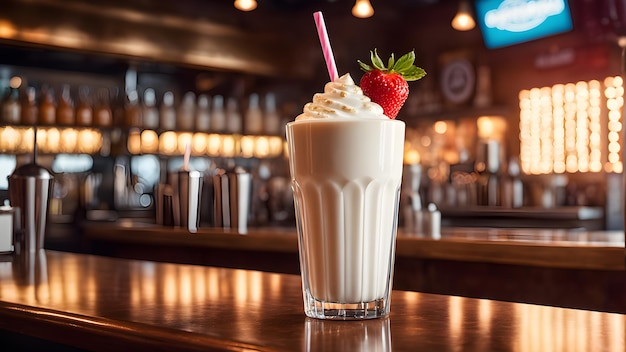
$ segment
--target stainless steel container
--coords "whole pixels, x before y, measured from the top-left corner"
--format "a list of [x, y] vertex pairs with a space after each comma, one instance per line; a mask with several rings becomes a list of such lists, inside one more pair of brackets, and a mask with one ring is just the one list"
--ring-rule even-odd
[[194, 232], [198, 230], [200, 215], [200, 205], [203, 180], [203, 176], [201, 172], [197, 171], [186, 171], [182, 170], [178, 172], [178, 198], [179, 226], [187, 228], [189, 231]]
[[175, 226], [174, 217], [174, 212], [173, 208], [174, 200], [174, 192], [172, 186], [168, 184], [158, 184], [156, 189], [155, 196], [156, 218], [156, 224], [166, 226]]
[[19, 210], [16, 208], [8, 205], [0, 206], [0, 253], [10, 253], [14, 251], [14, 245], [16, 229], [18, 228], [17, 223], [19, 214]]
[[23, 237], [20, 246], [23, 251], [33, 252], [44, 247], [44, 242], [46, 226], [48, 206], [52, 187], [53, 175], [46, 169], [36, 164], [32, 163], [17, 167], [9, 177], [9, 198], [12, 206], [20, 208], [19, 226], [23, 231]]
[[235, 229], [241, 233], [247, 233], [248, 212], [250, 208], [251, 190], [252, 178], [250, 173], [240, 170], [229, 172], [223, 170], [214, 176], [215, 204], [214, 210], [215, 216], [215, 226]]

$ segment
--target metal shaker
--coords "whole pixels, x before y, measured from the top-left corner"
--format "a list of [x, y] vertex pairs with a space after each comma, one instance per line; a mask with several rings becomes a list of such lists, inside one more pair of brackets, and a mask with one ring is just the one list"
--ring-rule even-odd
[[203, 178], [202, 172], [196, 171], [190, 171], [182, 170], [178, 172], [178, 200], [179, 222], [180, 220], [179, 226], [187, 228], [189, 231], [194, 232], [198, 230], [200, 215], [200, 206]]
[[12, 206], [20, 208], [19, 228], [23, 229], [23, 238], [21, 238], [21, 249], [27, 252], [35, 252], [44, 247], [44, 239], [45, 235], [48, 205], [51, 193], [53, 178], [52, 174], [46, 169], [34, 163], [17, 167], [8, 179], [9, 183], [9, 198]]
[[236, 229], [240, 233], [247, 233], [248, 212], [250, 205], [252, 179], [251, 174], [241, 169], [237, 169], [227, 172], [224, 170], [219, 170], [217, 174], [213, 177], [214, 183], [215, 205], [214, 209], [215, 225], [220, 227]]

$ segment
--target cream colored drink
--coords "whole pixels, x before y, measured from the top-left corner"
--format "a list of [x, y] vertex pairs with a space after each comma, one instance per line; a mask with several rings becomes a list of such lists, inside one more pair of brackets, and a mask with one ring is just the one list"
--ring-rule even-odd
[[365, 97], [349, 75], [345, 75], [327, 84], [324, 93], [315, 94], [312, 102], [306, 105], [303, 113], [287, 126], [292, 184], [294, 193], [306, 314], [312, 317], [330, 319], [355, 319], [380, 317], [388, 314], [394, 260], [398, 205], [401, 180], [405, 124], [401, 121], [391, 120], [382, 113], [382, 108]]

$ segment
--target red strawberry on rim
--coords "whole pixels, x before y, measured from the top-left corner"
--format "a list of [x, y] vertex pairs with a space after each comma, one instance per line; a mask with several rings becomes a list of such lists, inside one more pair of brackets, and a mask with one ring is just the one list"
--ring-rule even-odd
[[395, 119], [399, 111], [407, 99], [409, 91], [408, 82], [418, 80], [425, 76], [426, 72], [421, 68], [414, 66], [415, 56], [414, 50], [400, 57], [396, 62], [392, 53], [389, 59], [386, 67], [376, 50], [370, 51], [370, 55], [372, 64], [371, 66], [358, 60], [357, 61], [361, 68], [365, 73], [359, 82], [364, 94], [383, 108], [385, 115], [391, 119]]

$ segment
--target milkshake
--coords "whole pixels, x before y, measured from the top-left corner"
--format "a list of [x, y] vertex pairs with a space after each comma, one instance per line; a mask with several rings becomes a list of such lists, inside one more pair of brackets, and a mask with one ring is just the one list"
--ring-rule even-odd
[[388, 314], [395, 253], [395, 241], [402, 168], [405, 122], [390, 119], [383, 114], [383, 109], [364, 95], [360, 87], [347, 74], [327, 84], [323, 93], [315, 94], [312, 102], [305, 105], [303, 113], [287, 126], [291, 178], [295, 204], [305, 310], [307, 316], [326, 319], [356, 319], [381, 317]]

